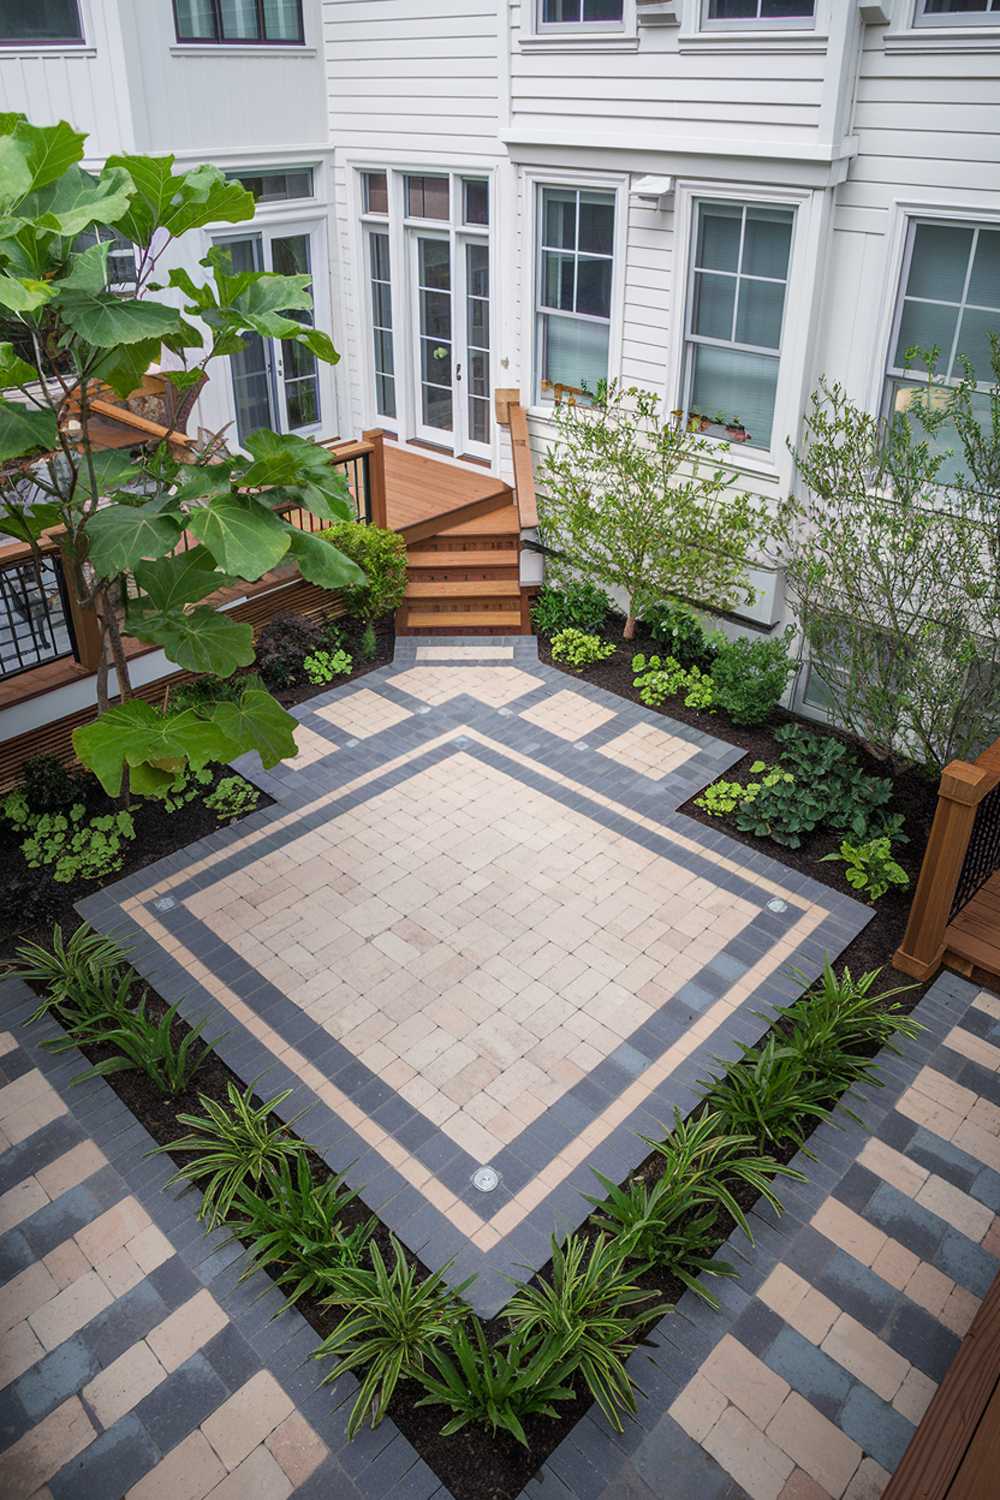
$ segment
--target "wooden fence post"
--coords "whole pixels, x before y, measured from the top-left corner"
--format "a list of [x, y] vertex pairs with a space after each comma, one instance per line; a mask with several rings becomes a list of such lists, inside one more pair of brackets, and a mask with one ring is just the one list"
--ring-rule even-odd
[[997, 773], [963, 761], [952, 761], [942, 772], [937, 806], [903, 940], [893, 959], [894, 967], [921, 981], [933, 976], [941, 966], [945, 949], [944, 938], [980, 800], [999, 779]]
[[372, 429], [362, 433], [363, 440], [373, 444], [368, 463], [368, 476], [371, 519], [372, 524], [382, 528], [387, 528], [387, 505], [384, 442], [384, 432], [380, 429]]

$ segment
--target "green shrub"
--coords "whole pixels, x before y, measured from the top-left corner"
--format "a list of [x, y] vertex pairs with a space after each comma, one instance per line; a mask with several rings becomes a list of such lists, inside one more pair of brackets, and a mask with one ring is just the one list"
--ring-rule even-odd
[[532, 611], [534, 625], [540, 635], [551, 638], [568, 629], [575, 629], [592, 634], [600, 634], [613, 603], [605, 591], [594, 584], [584, 580], [573, 580], [562, 586], [544, 585], [536, 597]]
[[706, 632], [693, 610], [688, 606], [675, 602], [663, 602], [646, 609], [643, 615], [643, 621], [650, 636], [666, 649], [667, 653], [686, 667], [697, 666], [703, 669], [710, 669], [718, 652], [719, 645], [724, 638], [718, 631]]
[[555, 1358], [571, 1353], [574, 1369], [615, 1430], [622, 1431], [621, 1412], [635, 1414], [635, 1387], [625, 1362], [646, 1326], [672, 1309], [666, 1304], [653, 1304], [654, 1294], [637, 1284], [643, 1267], [627, 1268], [628, 1243], [600, 1234], [589, 1245], [581, 1235], [570, 1235], [561, 1246], [553, 1236], [551, 1278], [519, 1287], [504, 1312], [515, 1334], [525, 1339], [525, 1347]]
[[207, 717], [218, 702], [239, 703], [244, 691], [265, 689], [264, 681], [257, 672], [243, 674], [235, 673], [226, 679], [204, 675], [171, 687], [169, 694], [169, 707], [173, 711], [193, 710], [201, 716]]
[[361, 568], [367, 578], [364, 585], [344, 587], [341, 592], [347, 612], [362, 623], [374, 622], [401, 606], [405, 592], [407, 577], [406, 547], [403, 538], [394, 531], [352, 522], [343, 522], [320, 533]]
[[891, 779], [871, 776], [863, 772], [856, 756], [841, 741], [830, 735], [821, 735], [794, 724], [786, 724], [775, 729], [775, 739], [782, 745], [780, 763], [793, 773], [798, 781], [811, 785], [825, 800], [824, 825], [835, 831], [853, 835], [861, 839], [887, 834], [898, 838], [903, 820], [901, 815], [886, 812], [894, 791]]
[[373, 661], [378, 650], [375, 632], [372, 623], [367, 622], [358, 639], [357, 648], [357, 653], [362, 661]]
[[676, 1110], [674, 1130], [661, 1140], [642, 1137], [663, 1160], [662, 1174], [651, 1185], [635, 1180], [621, 1188], [596, 1171], [606, 1197], [586, 1197], [596, 1208], [595, 1223], [625, 1247], [628, 1254], [649, 1264], [663, 1267], [714, 1308], [718, 1301], [699, 1278], [704, 1275], [730, 1277], [737, 1274], [732, 1266], [713, 1257], [720, 1237], [720, 1214], [727, 1213], [753, 1242], [750, 1225], [733, 1191], [739, 1187], [750, 1187], [780, 1213], [781, 1206], [771, 1185], [775, 1176], [804, 1180], [801, 1174], [760, 1153], [755, 1132], [733, 1129], [718, 1111], [703, 1112], [697, 1119], [684, 1121]]
[[720, 647], [712, 668], [716, 703], [726, 711], [735, 724], [756, 725], [764, 722], [779, 701], [796, 665], [788, 653], [788, 634], [776, 639], [752, 641], [743, 637], [727, 642]]
[[614, 654], [615, 646], [609, 642], [603, 642], [597, 635], [589, 634], [574, 628], [565, 628], [553, 637], [551, 643], [551, 652], [553, 660], [563, 662], [575, 670], [579, 671]]
[[178, 1044], [173, 1037], [173, 1025], [179, 1008], [175, 1005], [166, 1010], [158, 1022], [147, 1013], [148, 995], [144, 994], [133, 1009], [122, 1006], [89, 1016], [69, 1028], [66, 1037], [44, 1042], [44, 1046], [57, 1053], [73, 1048], [108, 1046], [115, 1055], [103, 1059], [73, 1079], [74, 1083], [127, 1071], [142, 1071], [161, 1095], [171, 1098], [185, 1092], [221, 1038], [201, 1042], [204, 1020], [190, 1028]]
[[731, 1129], [748, 1131], [760, 1142], [779, 1148], [789, 1141], [801, 1150], [807, 1136], [817, 1123], [829, 1118], [833, 1082], [817, 1075], [807, 1055], [797, 1042], [783, 1040], [772, 1033], [758, 1049], [743, 1047], [744, 1060], [719, 1077], [701, 1081], [709, 1090], [708, 1098], [711, 1108], [717, 1110]]
[[859, 844], [846, 839], [841, 842], [839, 851], [825, 855], [821, 862], [842, 862], [846, 864], [845, 876], [852, 888], [868, 895], [875, 902], [892, 886], [906, 888], [910, 883], [908, 874], [893, 856], [891, 839], [886, 836], [871, 839]]
[[98, 880], [123, 867], [125, 856], [125, 848], [135, 837], [135, 826], [131, 813], [123, 810], [89, 817], [84, 803], [74, 803], [66, 812], [36, 813], [31, 810], [24, 792], [16, 791], [7, 795], [0, 806], [0, 811], [18, 832], [25, 835], [20, 846], [29, 868], [51, 868], [55, 882], [67, 884], [79, 879]]
[[326, 684], [339, 675], [350, 675], [353, 669], [352, 657], [345, 650], [339, 649], [334, 651], [320, 650], [312, 653], [304, 659], [303, 670], [310, 683], [317, 686]]
[[205, 806], [214, 812], [219, 822], [228, 822], [254, 811], [259, 801], [260, 792], [240, 775], [233, 775], [221, 779], [213, 790], [204, 799]]
[[23, 793], [29, 807], [33, 812], [44, 813], [61, 811], [82, 800], [84, 793], [84, 778], [71, 771], [53, 756], [39, 755], [27, 759], [22, 766], [20, 789]]
[[248, 1263], [240, 1278], [245, 1280], [262, 1271], [269, 1272], [279, 1289], [287, 1293], [286, 1305], [294, 1305], [302, 1296], [322, 1293], [332, 1268], [357, 1265], [378, 1221], [372, 1217], [348, 1230], [342, 1223], [343, 1214], [359, 1195], [345, 1186], [342, 1176], [335, 1175], [316, 1185], [306, 1154], [301, 1152], [293, 1162], [286, 1156], [278, 1160], [276, 1171], [267, 1178], [263, 1191], [244, 1181], [236, 1190], [228, 1223], [234, 1239], [248, 1244]]
[[801, 784], [789, 773], [779, 773], [776, 779], [772, 771], [753, 795], [743, 800], [733, 816], [736, 827], [759, 838], [768, 837], [785, 847], [796, 848], [822, 824], [826, 809], [826, 802], [822, 789]]
[[65, 941], [60, 923], [54, 925], [50, 949], [30, 941], [23, 943], [16, 950], [17, 962], [10, 973], [27, 984], [44, 986], [45, 997], [29, 1020], [36, 1021], [52, 1010], [64, 1025], [74, 1025], [89, 1017], [127, 1006], [134, 976], [127, 965], [125, 952], [115, 941], [95, 931], [84, 921]]
[[494, 1437], [499, 1430], [508, 1433], [525, 1448], [529, 1446], [522, 1422], [529, 1416], [557, 1417], [556, 1403], [574, 1400], [575, 1392], [571, 1383], [574, 1360], [554, 1343], [550, 1349], [532, 1347], [523, 1336], [515, 1336], [490, 1349], [478, 1319], [473, 1319], [474, 1344], [464, 1324], [458, 1324], [449, 1337], [447, 1348], [434, 1346], [428, 1351], [427, 1362], [437, 1373], [433, 1376], [426, 1367], [416, 1377], [427, 1393], [415, 1403], [419, 1406], [444, 1406], [453, 1414], [440, 1433], [450, 1437], [472, 1422], [487, 1427]]
[[166, 1185], [184, 1181], [199, 1187], [203, 1197], [197, 1214], [211, 1228], [226, 1218], [243, 1183], [258, 1185], [276, 1178], [283, 1162], [298, 1160], [310, 1147], [292, 1132], [295, 1119], [285, 1122], [272, 1116], [293, 1090], [287, 1089], [262, 1104], [254, 1105], [252, 1085], [241, 1091], [231, 1081], [227, 1083], [228, 1107], [202, 1095], [198, 1096], [204, 1115], [178, 1114], [177, 1120], [189, 1133], [156, 1150], [194, 1154], [193, 1159], [179, 1168]]
[[322, 1305], [344, 1310], [343, 1319], [314, 1352], [313, 1358], [336, 1359], [336, 1365], [323, 1379], [323, 1384], [334, 1382], [349, 1372], [359, 1371], [360, 1389], [348, 1420], [347, 1435], [352, 1439], [367, 1420], [373, 1428], [381, 1422], [400, 1378], [419, 1378], [433, 1350], [450, 1340], [455, 1328], [468, 1314], [460, 1298], [471, 1279], [451, 1291], [443, 1279], [450, 1265], [421, 1279], [415, 1266], [408, 1262], [398, 1242], [393, 1238], [393, 1266], [387, 1267], [374, 1240], [368, 1245], [370, 1267], [339, 1266], [331, 1272], [329, 1283], [332, 1288]]

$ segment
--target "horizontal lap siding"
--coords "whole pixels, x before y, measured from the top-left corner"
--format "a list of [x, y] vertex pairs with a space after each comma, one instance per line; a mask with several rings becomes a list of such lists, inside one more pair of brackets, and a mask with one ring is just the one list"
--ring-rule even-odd
[[837, 192], [820, 368], [846, 383], [857, 399], [868, 399], [873, 361], [880, 366], [885, 350], [874, 347], [886, 297], [895, 297], [895, 285], [887, 285], [890, 213], [893, 201], [927, 202], [927, 209], [956, 207], [971, 212], [1000, 210], [1000, 53], [942, 50], [935, 54], [886, 52], [880, 30], [868, 29], [857, 84], [853, 127], [860, 143], [847, 180]]
[[429, 166], [447, 166], [450, 159], [480, 158], [483, 169], [492, 167], [502, 154], [498, 138], [499, 53], [498, 12], [493, 0], [326, 0], [323, 9], [330, 133], [336, 152], [337, 252], [339, 284], [339, 328], [347, 359], [340, 390], [350, 395], [349, 428], [358, 432], [363, 425], [368, 335], [366, 267], [354, 268], [354, 183], [344, 155], [363, 155], [375, 165], [424, 156]]

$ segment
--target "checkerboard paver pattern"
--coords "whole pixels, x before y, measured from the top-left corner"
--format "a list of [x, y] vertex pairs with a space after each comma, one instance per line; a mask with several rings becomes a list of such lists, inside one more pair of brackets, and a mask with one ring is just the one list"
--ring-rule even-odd
[[[762, 1032], [761, 1007], [791, 1000], [801, 983], [788, 970], [814, 973], [868, 921], [869, 910], [677, 814], [680, 803], [739, 759], [741, 751], [694, 730], [539, 664], [533, 639], [489, 643], [511, 656], [417, 665], [418, 637], [399, 642], [396, 661], [355, 684], [329, 689], [295, 710], [301, 725], [337, 749], [303, 769], [241, 767], [277, 798], [271, 806], [81, 903], [81, 914], [128, 943], [136, 966], [221, 1038], [218, 1051], [232, 1069], [264, 1092], [291, 1091], [282, 1109], [289, 1117], [308, 1107], [309, 1135], [330, 1166], [355, 1186], [411, 1249], [458, 1281], [477, 1276], [468, 1296], [478, 1311], [493, 1315], [509, 1298], [509, 1277], [549, 1259], [551, 1232], [581, 1222], [595, 1169], [619, 1181], [646, 1152], [642, 1140], [691, 1107], [707, 1070]], [[657, 745], [672, 763], [660, 777], [603, 750], [621, 740]], [[496, 1185], [484, 1193], [473, 1179], [488, 1164]], [[434, 648], [482, 651], [482, 643], [460, 639]]]
[[597, 748], [599, 753], [655, 781], [661, 780], [689, 760], [696, 752], [696, 747], [689, 742], [667, 733], [651, 724], [636, 725]]
[[[173, 1167], [165, 1157], [146, 1158], [154, 1142], [102, 1080], [70, 1085], [85, 1063], [77, 1052], [52, 1056], [40, 1044], [59, 1030], [51, 1020], [22, 1030], [37, 1001], [19, 982], [0, 984], [0, 1069], [0, 1119], [20, 1127], [0, 1140], [0, 1493], [8, 1500], [319, 1500], [320, 1495], [357, 1500], [373, 1492], [355, 1483], [357, 1460], [347, 1446], [345, 1398], [317, 1389], [322, 1371], [310, 1357], [319, 1338], [295, 1311], [272, 1320], [282, 1301], [270, 1282], [241, 1284], [242, 1259], [223, 1231], [206, 1235], [195, 1217], [197, 1196], [164, 1189]], [[445, 1499], [447, 1493], [391, 1423], [367, 1456], [377, 1484], [380, 1455], [395, 1455], [379, 1493]]]
[[334, 752], [337, 748], [327, 739], [305, 725], [299, 724], [294, 732], [297, 749], [297, 755], [285, 762], [286, 766], [295, 771], [303, 771]]

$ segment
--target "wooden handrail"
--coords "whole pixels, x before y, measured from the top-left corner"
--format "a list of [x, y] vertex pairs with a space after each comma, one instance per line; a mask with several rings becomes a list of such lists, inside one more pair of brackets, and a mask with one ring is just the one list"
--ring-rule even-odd
[[521, 529], [538, 527], [538, 510], [526, 413], [520, 403], [520, 392], [515, 389], [497, 389], [495, 393], [495, 409], [498, 422], [510, 428], [514, 474], [515, 501]]
[[92, 399], [89, 404], [89, 410], [93, 413], [134, 429], [148, 437], [156, 437], [181, 447], [193, 447], [194, 440], [190, 435], [154, 422], [135, 413], [129, 409], [101, 399]]
[[941, 967], [946, 949], [946, 933], [979, 805], [1000, 782], [1000, 769], [995, 769], [1000, 747], [999, 740], [979, 757], [976, 763], [954, 760], [942, 771], [936, 810], [903, 940], [893, 957], [893, 966], [919, 980], [929, 979]]

